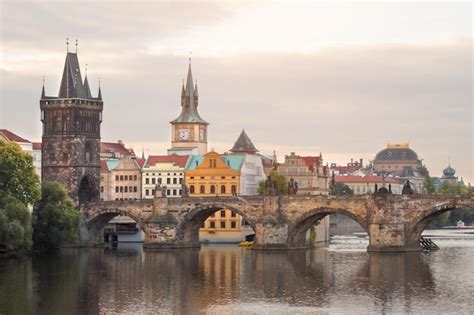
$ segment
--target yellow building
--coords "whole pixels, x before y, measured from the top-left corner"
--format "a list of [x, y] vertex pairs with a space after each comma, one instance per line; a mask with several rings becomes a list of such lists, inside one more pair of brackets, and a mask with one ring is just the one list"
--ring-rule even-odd
[[[212, 151], [203, 156], [190, 156], [185, 171], [185, 182], [188, 188], [190, 197], [197, 196], [211, 197], [216, 196], [231, 196], [240, 194], [240, 169], [244, 161], [244, 156], [224, 155]], [[214, 242], [238, 242], [245, 239], [246, 235], [254, 233], [248, 225], [244, 225], [242, 217], [236, 213], [228, 209], [222, 209], [213, 214], [203, 223], [203, 227], [200, 230], [200, 240]]]

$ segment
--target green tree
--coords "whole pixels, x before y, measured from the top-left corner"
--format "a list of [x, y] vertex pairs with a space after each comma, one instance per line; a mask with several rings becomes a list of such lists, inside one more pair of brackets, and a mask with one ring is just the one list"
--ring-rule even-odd
[[432, 194], [436, 193], [436, 190], [433, 179], [429, 176], [425, 176], [424, 185], [424, 193], [427, 194]]
[[42, 186], [42, 198], [36, 208], [34, 213], [35, 217], [35, 222], [33, 228], [33, 245], [35, 249], [43, 251], [56, 251], [66, 245], [72, 245], [77, 243], [79, 238], [79, 225], [80, 215], [78, 211], [74, 209], [73, 203], [68, 196], [66, 189], [62, 184], [55, 182], [44, 182]]
[[[272, 171], [269, 175], [272, 181], [276, 182], [276, 193], [279, 195], [283, 195], [288, 193], [288, 183], [285, 177], [275, 171]], [[263, 180], [259, 182], [259, 183], [257, 191], [259, 195], [263, 195], [265, 192], [265, 186], [266, 180]]]
[[40, 197], [40, 187], [38, 175], [36, 173], [33, 164], [33, 158], [31, 154], [22, 150], [19, 145], [13, 142], [8, 142], [0, 141], [0, 199], [4, 198], [8, 196], [12, 196], [25, 204], [35, 204]]
[[32, 238], [31, 217], [30, 213], [26, 205], [19, 200], [11, 196], [6, 196], [0, 202], [0, 249], [6, 251], [29, 250], [31, 247]]
[[[456, 225], [457, 221], [461, 220], [468, 225], [474, 224], [474, 212], [466, 209], [456, 209], [438, 216], [431, 225], [432, 227], [436, 227], [451, 226]], [[454, 184], [444, 181], [438, 191], [439, 194], [444, 195], [468, 195], [472, 193], [470, 189], [466, 186], [461, 184]]]
[[353, 192], [351, 188], [347, 185], [343, 183], [339, 182], [335, 182], [334, 184], [331, 184], [330, 189], [330, 194], [333, 195], [353, 195]]

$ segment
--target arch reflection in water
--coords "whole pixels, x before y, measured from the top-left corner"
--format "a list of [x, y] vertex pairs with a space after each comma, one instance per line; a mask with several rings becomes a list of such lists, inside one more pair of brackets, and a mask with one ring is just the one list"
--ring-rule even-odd
[[[379, 254], [362, 252], [330, 251], [322, 249], [294, 251], [258, 251], [246, 250], [232, 246], [203, 246], [201, 250], [159, 251], [143, 251], [139, 244], [129, 244], [124, 248], [121, 243], [117, 249], [68, 250], [57, 256], [28, 258], [20, 264], [9, 259], [0, 260], [0, 313], [165, 313], [246, 312], [284, 312], [288, 311], [373, 313], [386, 312], [449, 312], [455, 309], [468, 310], [474, 288], [472, 266], [474, 254], [474, 245], [460, 250], [454, 247], [427, 255], [423, 253]], [[458, 281], [462, 276], [467, 283], [459, 285]], [[24, 275], [13, 279], [11, 275]]]

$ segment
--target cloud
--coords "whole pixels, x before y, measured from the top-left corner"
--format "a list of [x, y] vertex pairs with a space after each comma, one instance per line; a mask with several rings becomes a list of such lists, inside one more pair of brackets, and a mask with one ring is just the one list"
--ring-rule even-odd
[[[222, 56], [199, 54], [193, 61], [194, 76], [198, 81], [200, 96], [200, 113], [210, 124], [210, 146], [222, 151], [228, 150], [244, 127], [261, 153], [270, 154], [274, 148], [281, 156], [293, 150], [302, 154], [323, 154], [326, 161], [344, 163], [351, 158], [371, 159], [389, 142], [409, 142], [427, 164], [433, 175], [439, 175], [446, 164], [449, 156], [459, 175], [473, 181], [473, 160], [472, 37], [454, 36], [450, 40], [330, 46], [307, 52], [244, 52]], [[65, 55], [64, 37], [67, 32], [80, 38], [79, 56], [82, 67], [89, 63], [88, 73], [94, 95], [97, 88], [97, 77], [101, 78], [103, 95], [105, 100], [103, 139], [109, 141], [120, 139], [134, 146], [138, 153], [144, 146], [151, 153], [164, 153], [169, 143], [169, 122], [180, 113], [179, 96], [181, 82], [187, 72], [186, 43], [176, 44], [196, 28], [212, 29], [252, 8], [253, 4], [241, 6], [211, 3], [144, 3], [143, 7], [111, 6], [103, 4], [96, 6], [83, 2], [70, 6], [39, 3], [20, 4], [8, 3], [2, 12], [2, 71], [0, 124], [30, 139], [40, 139], [39, 102], [42, 76], [46, 75], [46, 94], [57, 95]], [[153, 43], [171, 40], [176, 46], [158, 50]], [[68, 9], [74, 12], [70, 20], [62, 17]], [[31, 31], [20, 25], [32, 19]], [[183, 53], [175, 53], [181, 44]]]

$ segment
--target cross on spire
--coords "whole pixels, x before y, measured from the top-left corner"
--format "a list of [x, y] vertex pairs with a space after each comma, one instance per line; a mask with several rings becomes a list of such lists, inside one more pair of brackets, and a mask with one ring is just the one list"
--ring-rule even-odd
[[69, 38], [67, 37], [66, 39], [67, 53], [69, 52]]
[[78, 39], [75, 39], [75, 43], [76, 53], [77, 55], [78, 49]]

